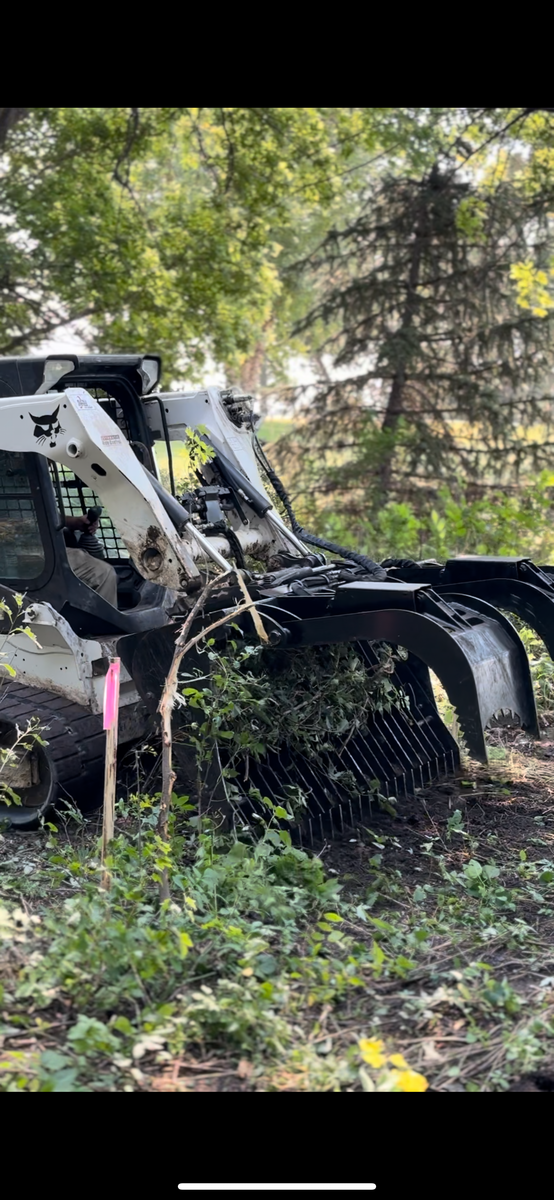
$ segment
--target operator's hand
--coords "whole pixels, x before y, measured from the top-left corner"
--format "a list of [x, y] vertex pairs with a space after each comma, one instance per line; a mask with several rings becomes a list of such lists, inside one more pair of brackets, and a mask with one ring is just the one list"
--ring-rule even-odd
[[99, 524], [99, 519], [90, 524], [86, 515], [83, 515], [78, 517], [65, 517], [64, 520], [66, 527], [71, 530], [81, 530], [93, 534], [98, 530]]

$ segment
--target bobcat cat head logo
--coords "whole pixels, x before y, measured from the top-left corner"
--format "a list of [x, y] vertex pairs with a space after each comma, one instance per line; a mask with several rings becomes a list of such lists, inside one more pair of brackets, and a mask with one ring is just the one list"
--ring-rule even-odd
[[59, 404], [55, 411], [51, 415], [45, 414], [39, 416], [29, 415], [31, 419], [35, 424], [34, 435], [39, 445], [42, 445], [48, 438], [50, 448], [55, 448], [57, 436], [64, 432], [58, 420], [59, 408]]

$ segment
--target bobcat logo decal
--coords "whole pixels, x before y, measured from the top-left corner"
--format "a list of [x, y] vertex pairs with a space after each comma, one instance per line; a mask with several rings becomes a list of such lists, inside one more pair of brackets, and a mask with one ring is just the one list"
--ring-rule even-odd
[[29, 415], [31, 419], [35, 424], [34, 435], [39, 445], [42, 445], [48, 438], [50, 448], [55, 448], [57, 437], [64, 432], [58, 419], [59, 409], [59, 404], [55, 411], [51, 415], [46, 414], [39, 416]]

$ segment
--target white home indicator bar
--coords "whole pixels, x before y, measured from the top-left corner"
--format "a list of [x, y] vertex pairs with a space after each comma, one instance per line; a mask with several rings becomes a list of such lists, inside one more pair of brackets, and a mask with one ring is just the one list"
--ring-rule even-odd
[[295, 1191], [325, 1191], [332, 1192], [353, 1191], [360, 1192], [377, 1189], [375, 1183], [297, 1183], [293, 1184], [275, 1183], [248, 1183], [244, 1184], [234, 1183], [215, 1184], [211, 1183], [180, 1183], [177, 1189], [185, 1191]]

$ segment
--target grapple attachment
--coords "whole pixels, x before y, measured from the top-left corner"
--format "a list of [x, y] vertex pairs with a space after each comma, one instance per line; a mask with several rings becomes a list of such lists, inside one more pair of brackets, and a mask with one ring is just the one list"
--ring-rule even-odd
[[[455, 710], [470, 753], [480, 761], [488, 761], [483, 729], [496, 712], [509, 709], [532, 735], [538, 735], [537, 717], [527, 659], [521, 641], [510, 623], [482, 603], [471, 610], [458, 597], [450, 604], [426, 584], [350, 582], [327, 588], [320, 586], [310, 594], [260, 595], [257, 607], [274, 644], [267, 657], [279, 653], [280, 690], [296, 654], [334, 645], [351, 645], [370, 673], [375, 671], [380, 644], [404, 648], [405, 658], [396, 662], [393, 678], [394, 698], [355, 726], [329, 738], [316, 754], [300, 753], [293, 739], [249, 763], [246, 772], [235, 772], [232, 803], [236, 818], [243, 821], [260, 806], [260, 796], [286, 805], [295, 789], [305, 798], [304, 827], [309, 830], [351, 826], [362, 818], [364, 806], [378, 792], [392, 797], [427, 786], [432, 780], [456, 770], [460, 760], [457, 745], [438, 713], [429, 676], [429, 667], [439, 677]], [[155, 708], [171, 658], [176, 631], [175, 627], [120, 641], [119, 650], [143, 698]], [[251, 636], [251, 618], [242, 616], [244, 636]], [[183, 664], [190, 673], [195, 661]]]

